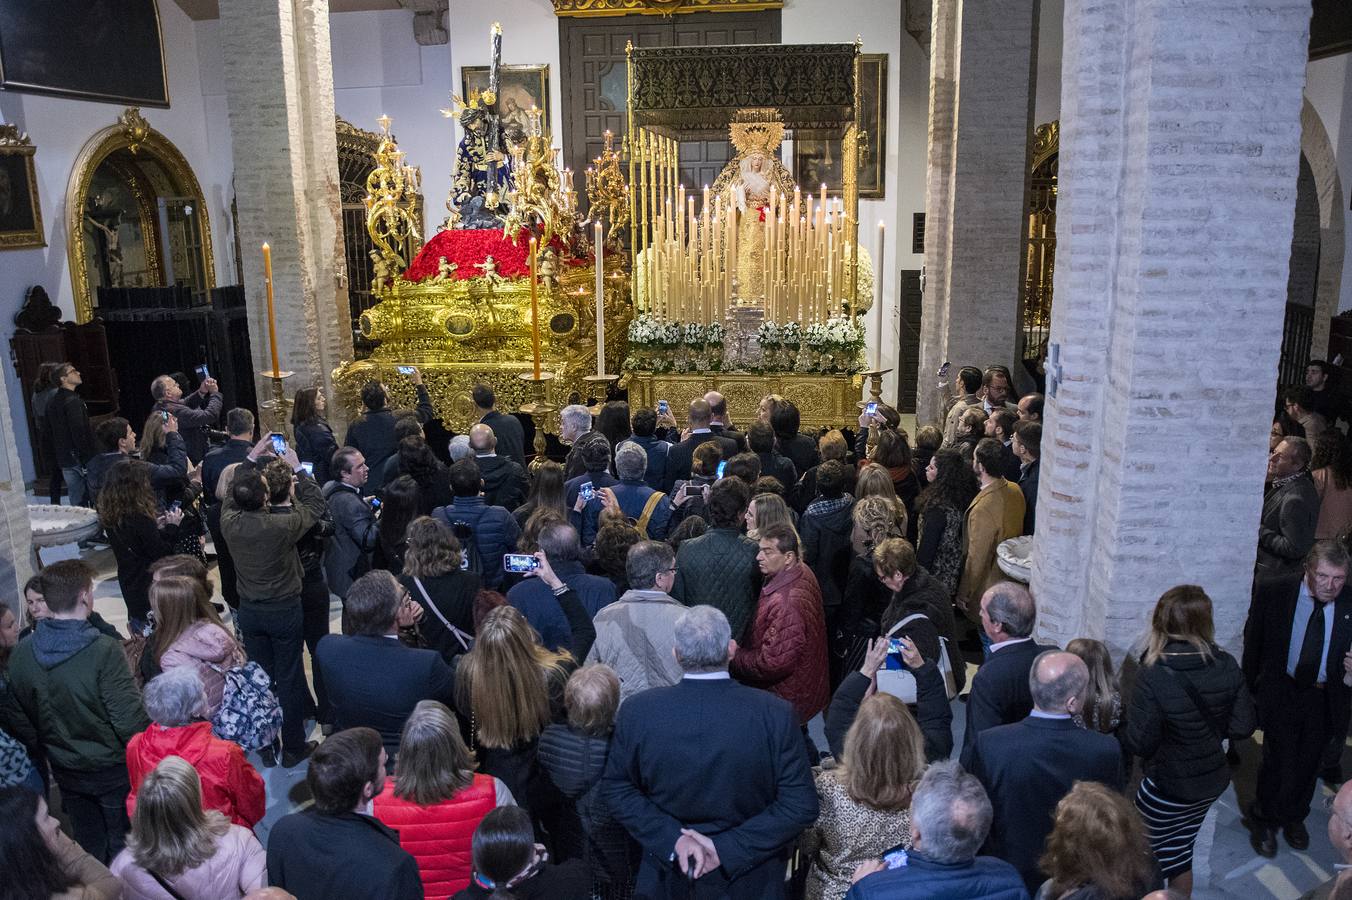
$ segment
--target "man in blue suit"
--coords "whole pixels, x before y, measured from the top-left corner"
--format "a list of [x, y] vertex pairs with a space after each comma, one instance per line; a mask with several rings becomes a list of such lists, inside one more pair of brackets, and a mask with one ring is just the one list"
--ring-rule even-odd
[[334, 709], [337, 729], [368, 727], [378, 731], [391, 764], [395, 761], [404, 725], [416, 705], [423, 700], [435, 700], [450, 706], [453, 702], [453, 672], [437, 651], [407, 647], [398, 638], [398, 627], [415, 623], [422, 609], [410, 599], [408, 593], [388, 571], [380, 570], [367, 573], [353, 583], [344, 602], [347, 635], [328, 634], [319, 641], [315, 658]]
[[693, 897], [735, 900], [776, 900], [784, 897], [785, 862], [792, 842], [818, 818], [818, 802], [793, 707], [774, 695], [731, 681], [727, 669], [735, 648], [725, 614], [711, 606], [696, 606], [681, 615], [674, 624], [675, 654], [685, 676], [677, 685], [646, 690], [626, 700], [618, 715], [602, 790], [615, 818], [637, 839], [644, 851], [634, 896], [647, 899], [692, 897], [690, 878], [695, 877]]
[[857, 867], [846, 900], [1025, 900], [1030, 896], [1015, 869], [1004, 861], [977, 853], [991, 826], [992, 806], [977, 778], [963, 771], [955, 760], [931, 763], [914, 791], [911, 807], [911, 850], [896, 848], [882, 859], [866, 861]]
[[966, 720], [962, 746], [964, 757], [976, 736], [987, 728], [1019, 722], [1034, 708], [1029, 689], [1029, 673], [1034, 660], [1044, 651], [1057, 648], [1037, 644], [1032, 636], [1036, 620], [1036, 603], [1025, 586], [1010, 582], [1000, 582], [987, 589], [980, 599], [980, 625], [985, 638], [990, 641], [989, 654], [973, 677], [967, 703]]
[[1055, 808], [1078, 780], [1095, 781], [1120, 791], [1125, 783], [1121, 749], [1115, 737], [1076, 726], [1073, 719], [1089, 681], [1088, 668], [1080, 658], [1066, 651], [1052, 650], [1041, 653], [1034, 662], [1028, 681], [1034, 709], [1023, 721], [983, 730], [963, 752], [963, 764], [985, 787], [994, 809], [994, 820], [984, 851], [1016, 867], [1031, 893], [1047, 878], [1037, 866], [1052, 827]]

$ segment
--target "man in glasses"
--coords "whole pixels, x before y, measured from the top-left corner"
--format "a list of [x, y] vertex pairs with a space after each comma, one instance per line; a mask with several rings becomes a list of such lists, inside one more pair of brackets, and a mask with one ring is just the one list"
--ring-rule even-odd
[[676, 573], [675, 555], [669, 543], [644, 540], [630, 547], [626, 561], [626, 572], [629, 588], [618, 600], [598, 612], [594, 619], [597, 635], [586, 661], [605, 663], [617, 672], [621, 685], [620, 702], [648, 688], [673, 685], [681, 679], [682, 671], [674, 653], [675, 642], [674, 631], [675, 621], [687, 608], [670, 596]]

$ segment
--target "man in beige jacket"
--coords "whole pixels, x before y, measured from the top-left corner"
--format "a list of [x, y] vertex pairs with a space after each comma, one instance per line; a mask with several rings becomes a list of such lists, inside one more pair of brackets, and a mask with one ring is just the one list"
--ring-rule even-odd
[[958, 589], [959, 603], [973, 622], [978, 621], [981, 596], [988, 587], [1004, 579], [996, 562], [996, 550], [1001, 541], [1021, 535], [1026, 505], [1020, 488], [1003, 477], [1004, 448], [998, 440], [987, 437], [978, 443], [974, 451], [973, 467], [981, 483], [981, 489], [968, 508], [964, 522], [965, 562]]
[[676, 570], [674, 551], [665, 542], [643, 541], [630, 548], [627, 558], [626, 573], [630, 588], [617, 601], [602, 608], [594, 618], [596, 638], [586, 658], [587, 663], [604, 663], [616, 671], [621, 683], [620, 703], [648, 688], [674, 685], [682, 678], [682, 670], [675, 657], [674, 624], [687, 608], [670, 596]]

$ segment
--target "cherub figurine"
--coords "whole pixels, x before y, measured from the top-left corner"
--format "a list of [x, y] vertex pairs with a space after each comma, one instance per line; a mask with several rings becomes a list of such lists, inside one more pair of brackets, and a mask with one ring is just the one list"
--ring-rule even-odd
[[538, 277], [542, 285], [551, 291], [557, 288], [557, 253], [551, 248], [547, 248], [539, 255], [538, 270]]
[[485, 259], [483, 263], [475, 264], [475, 268], [482, 270], [483, 274], [482, 277], [494, 285], [501, 283], [504, 279], [497, 273], [497, 263], [493, 256], [489, 255]]
[[389, 265], [377, 250], [371, 250], [369, 254], [372, 262], [371, 293], [376, 294], [383, 293], [390, 285], [391, 279]]
[[450, 278], [457, 269], [458, 265], [448, 261], [447, 257], [441, 256], [439, 260], [437, 274], [434, 280], [444, 281]]

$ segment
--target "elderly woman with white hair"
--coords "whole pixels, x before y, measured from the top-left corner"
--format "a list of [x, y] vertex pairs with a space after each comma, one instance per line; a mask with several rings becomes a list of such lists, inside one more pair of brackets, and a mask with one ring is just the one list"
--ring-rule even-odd
[[149, 681], [145, 687], [143, 701], [153, 724], [129, 741], [126, 753], [131, 792], [127, 799], [128, 814], [134, 817], [138, 794], [143, 779], [166, 757], [177, 756], [187, 760], [200, 775], [205, 808], [218, 810], [235, 824], [251, 828], [262, 818], [266, 808], [265, 786], [261, 777], [245, 757], [243, 750], [235, 743], [218, 739], [212, 733], [212, 724], [203, 717], [207, 706], [206, 692], [198, 675], [191, 667], [172, 668]]
[[673, 510], [672, 502], [665, 494], [646, 485], [647, 453], [638, 443], [626, 440], [616, 448], [614, 463], [619, 482], [599, 491], [596, 497], [584, 507], [581, 534], [584, 546], [593, 545], [599, 527], [599, 517], [603, 508], [617, 507], [635, 526], [643, 537], [650, 540], [665, 540], [668, 534]]

